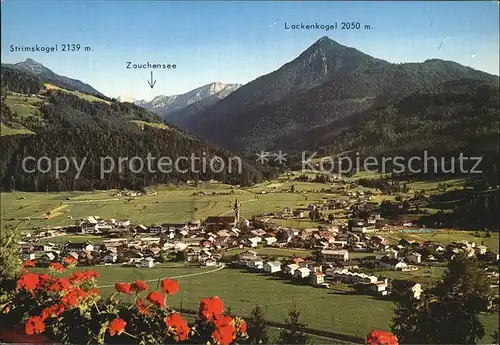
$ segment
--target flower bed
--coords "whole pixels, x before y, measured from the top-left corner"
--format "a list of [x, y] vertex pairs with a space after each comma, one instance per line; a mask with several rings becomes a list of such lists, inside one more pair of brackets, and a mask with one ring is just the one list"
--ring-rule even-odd
[[[159, 290], [151, 290], [146, 282], [139, 280], [129, 283], [116, 283], [114, 293], [106, 299], [102, 298], [96, 283], [98, 273], [92, 270], [72, 272], [67, 278], [58, 275], [77, 264], [70, 258], [63, 261], [65, 265], [58, 263], [49, 266], [50, 274], [40, 274], [29, 272], [27, 268], [35, 266], [32, 261], [25, 262], [15, 290], [6, 296], [2, 296], [0, 304], [0, 324], [5, 327], [12, 326], [10, 330], [0, 330], [0, 341], [14, 343], [51, 343], [78, 344], [82, 343], [115, 344], [161, 344], [176, 343], [228, 345], [248, 339], [246, 322], [242, 319], [231, 315], [225, 310], [223, 301], [216, 296], [200, 300], [197, 319], [189, 325], [180, 314], [168, 306], [168, 296], [178, 293], [179, 285], [177, 281], [169, 278], [161, 280]], [[398, 345], [396, 337], [389, 332], [373, 330], [367, 337], [367, 345]], [[124, 296], [133, 296], [134, 303], [123, 303]], [[23, 334], [19, 334], [20, 323], [22, 328]]]

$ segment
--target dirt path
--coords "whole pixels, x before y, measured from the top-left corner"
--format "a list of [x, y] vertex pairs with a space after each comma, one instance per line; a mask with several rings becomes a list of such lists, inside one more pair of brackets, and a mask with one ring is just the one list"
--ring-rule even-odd
[[[222, 264], [221, 266], [215, 269], [209, 271], [183, 275], [171, 277], [163, 277], [154, 279], [146, 280], [144, 281], [147, 282], [155, 282], [162, 279], [168, 278], [177, 279], [191, 277], [208, 274], [217, 272], [225, 268], [225, 264]], [[98, 286], [98, 288], [105, 288], [114, 287], [115, 285], [116, 284], [112, 284], [110, 285], [106, 285]]]

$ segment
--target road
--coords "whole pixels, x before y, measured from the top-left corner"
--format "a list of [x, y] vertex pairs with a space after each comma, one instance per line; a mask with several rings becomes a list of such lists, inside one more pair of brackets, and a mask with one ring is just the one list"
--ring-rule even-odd
[[[214, 273], [223, 269], [226, 267], [224, 263], [221, 266], [215, 269], [208, 271], [195, 273], [171, 277], [165, 277], [147, 280], [144, 281], [146, 282], [155, 282], [166, 278], [177, 279], [190, 277]], [[98, 288], [105, 288], [114, 287], [115, 285], [116, 284], [112, 284], [110, 285], [106, 285], [98, 286]]]

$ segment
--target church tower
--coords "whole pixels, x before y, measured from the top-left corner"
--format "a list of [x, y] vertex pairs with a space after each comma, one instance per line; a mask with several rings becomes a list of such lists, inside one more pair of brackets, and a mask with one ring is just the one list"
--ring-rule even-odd
[[238, 223], [240, 219], [240, 203], [239, 205], [237, 200], [236, 198], [233, 208], [235, 220], [236, 223]]

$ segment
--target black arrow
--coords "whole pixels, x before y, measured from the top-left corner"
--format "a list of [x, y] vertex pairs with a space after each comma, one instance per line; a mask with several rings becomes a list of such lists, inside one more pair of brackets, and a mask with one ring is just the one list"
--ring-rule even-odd
[[156, 80], [153, 80], [153, 71], [151, 71], [151, 81], [148, 80], [148, 83], [151, 88], [153, 88], [155, 86]]

